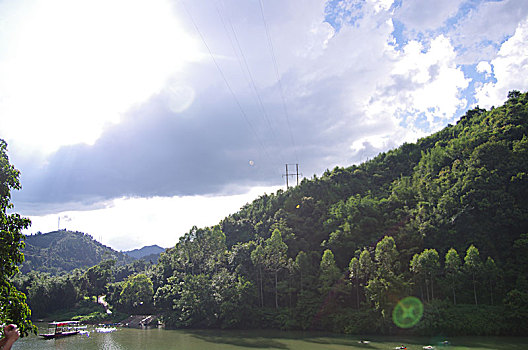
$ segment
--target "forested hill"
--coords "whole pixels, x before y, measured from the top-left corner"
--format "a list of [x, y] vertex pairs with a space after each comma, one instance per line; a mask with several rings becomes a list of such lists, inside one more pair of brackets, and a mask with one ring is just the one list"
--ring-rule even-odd
[[164, 251], [165, 251], [165, 249], [157, 245], [153, 245], [149, 246], [145, 246], [141, 248], [122, 252], [127, 255], [137, 259], [143, 258], [147, 256], [154, 255], [158, 255]]
[[93, 239], [90, 235], [79, 232], [62, 230], [46, 233], [40, 233], [24, 236], [25, 246], [23, 253], [26, 259], [20, 268], [22, 272], [36, 271], [56, 273], [72, 271], [77, 268], [84, 268], [96, 265], [103, 260], [114, 259], [118, 264], [129, 263], [135, 259], [128, 256], [109, 247], [105, 246]]
[[426, 247], [433, 247], [444, 253], [452, 246], [462, 252], [471, 244], [479, 245], [482, 254], [493, 256], [506, 263], [513, 263], [513, 242], [528, 231], [528, 119], [527, 95], [512, 91], [504, 106], [487, 111], [477, 108], [469, 111], [457, 122], [430, 136], [379, 155], [373, 159], [360, 165], [326, 171], [320, 178], [305, 179], [299, 186], [261, 197], [221, 222], [228, 246], [260, 238], [267, 239], [275, 227], [279, 228], [288, 247], [288, 256], [295, 257], [300, 250], [321, 252], [327, 248], [333, 250], [340, 268], [345, 268], [357, 249], [372, 247], [385, 235], [394, 236], [404, 260]]
[[389, 316], [400, 298], [411, 295], [419, 297], [425, 304], [424, 320], [417, 325], [417, 331], [447, 334], [525, 334], [528, 330], [528, 180], [528, 94], [512, 91], [504, 105], [487, 111], [479, 108], [471, 109], [457, 122], [430, 136], [382, 154], [362, 164], [326, 171], [322, 176], [304, 180], [296, 187], [261, 197], [225, 219], [218, 226], [202, 229], [194, 228], [182, 237], [175, 246], [162, 255], [152, 277], [155, 307], [162, 313], [167, 326], [188, 327], [269, 327], [291, 329], [318, 329], [342, 332], [392, 332], [395, 327]]
[[150, 246], [145, 246], [141, 248], [128, 251], [124, 251], [123, 253], [135, 259], [142, 259], [153, 262], [157, 262], [159, 257], [161, 253], [165, 251], [165, 249], [157, 245], [152, 245]]
[[[193, 228], [181, 238], [175, 246], [162, 253], [156, 266], [142, 261], [119, 268], [110, 260], [99, 262], [105, 253], [101, 245], [95, 244], [90, 236], [64, 231], [27, 237], [26, 257], [31, 264], [47, 264], [59, 247], [67, 247], [71, 255], [60, 256], [65, 265], [80, 255], [86, 240], [93, 267], [83, 272], [44, 278], [37, 273], [19, 277], [17, 287], [26, 293], [34, 315], [50, 314], [58, 307], [74, 307], [90, 296], [105, 294], [113, 310], [135, 314], [158, 313], [167, 327], [212, 328], [260, 328], [319, 330], [350, 333], [453, 335], [527, 335], [528, 330], [528, 95], [513, 91], [503, 106], [486, 111], [478, 108], [468, 111], [459, 121], [430, 136], [382, 154], [363, 164], [326, 171], [322, 176], [304, 180], [298, 186], [259, 198], [213, 227]], [[43, 261], [33, 262], [31, 249], [41, 249]], [[67, 305], [64, 299], [49, 301], [45, 296], [71, 295]], [[416, 304], [402, 304], [409, 296]]]

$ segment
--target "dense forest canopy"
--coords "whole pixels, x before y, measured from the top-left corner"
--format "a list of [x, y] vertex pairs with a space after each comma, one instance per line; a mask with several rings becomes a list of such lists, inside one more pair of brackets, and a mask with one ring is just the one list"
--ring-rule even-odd
[[[262, 196], [213, 227], [193, 228], [161, 256], [157, 265], [117, 267], [114, 260], [107, 260], [87, 270], [63, 276], [40, 279], [33, 275], [17, 278], [17, 286], [28, 293], [30, 305], [42, 314], [53, 311], [40, 298], [37, 288], [70, 288], [72, 305], [84, 297], [103, 294], [115, 309], [132, 313], [156, 312], [169, 327], [193, 327], [311, 329], [353, 333], [370, 332], [388, 333], [399, 332], [458, 334], [525, 334], [528, 330], [528, 142], [528, 94], [512, 91], [504, 105], [487, 111], [479, 108], [471, 109], [457, 122], [430, 136], [379, 155], [370, 161], [346, 168], [337, 167], [287, 190]], [[417, 297], [424, 306], [422, 319], [408, 331], [393, 323], [392, 315], [398, 302], [408, 296]]]

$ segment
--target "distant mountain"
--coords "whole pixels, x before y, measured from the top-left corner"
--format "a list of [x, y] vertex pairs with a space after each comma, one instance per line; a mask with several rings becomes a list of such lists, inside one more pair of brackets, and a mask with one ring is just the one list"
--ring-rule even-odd
[[46, 233], [40, 233], [25, 236], [25, 247], [23, 250], [25, 260], [19, 269], [24, 273], [32, 270], [55, 273], [66, 272], [79, 268], [91, 267], [106, 259], [115, 259], [118, 265], [133, 262], [133, 258], [123, 253], [114, 250], [93, 239], [89, 234], [63, 230]]
[[155, 262], [156, 263], [161, 253], [165, 251], [165, 249], [157, 245], [152, 245], [150, 246], [145, 246], [139, 249], [136, 249], [128, 251], [124, 251], [123, 253], [133, 258], [138, 259], [143, 259], [149, 261]]

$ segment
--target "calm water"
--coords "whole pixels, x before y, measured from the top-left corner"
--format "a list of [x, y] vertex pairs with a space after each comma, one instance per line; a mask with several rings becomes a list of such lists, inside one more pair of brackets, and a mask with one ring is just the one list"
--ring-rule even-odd
[[[330, 336], [312, 333], [267, 331], [194, 331], [151, 329], [146, 330], [121, 328], [112, 333], [99, 333], [93, 332], [93, 327], [88, 329], [92, 331], [89, 337], [85, 335], [77, 335], [60, 339], [45, 340], [36, 336], [32, 336], [19, 340], [12, 349], [64, 349], [87, 350], [103, 349], [107, 350], [142, 349], [174, 349], [197, 350], [216, 349], [220, 350], [261, 349], [297, 349], [301, 350], [330, 349], [393, 349], [398, 346], [405, 345], [410, 350], [422, 350], [425, 345], [434, 345], [436, 349], [507, 350], [528, 349], [528, 338], [499, 337], [477, 337], [449, 338], [451, 345], [445, 346], [438, 343], [446, 338], [396, 337], [384, 337]], [[367, 339], [372, 342], [366, 344], [358, 344], [360, 339]], [[45, 326], [39, 331], [47, 330]]]

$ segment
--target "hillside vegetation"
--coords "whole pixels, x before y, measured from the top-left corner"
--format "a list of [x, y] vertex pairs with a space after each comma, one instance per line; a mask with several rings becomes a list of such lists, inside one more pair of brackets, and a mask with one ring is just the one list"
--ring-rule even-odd
[[[309, 329], [351, 333], [492, 334], [527, 334], [528, 325], [528, 94], [512, 91], [503, 106], [488, 111], [478, 108], [469, 111], [457, 122], [430, 136], [382, 154], [363, 164], [329, 170], [321, 176], [303, 180], [299, 186], [261, 197], [211, 228], [193, 228], [161, 256], [157, 265], [145, 266], [143, 271], [131, 269], [118, 279], [115, 263], [103, 262], [82, 274], [68, 275], [74, 290], [81, 290], [82, 283], [88, 283], [91, 293], [104, 293], [116, 310], [133, 313], [155, 312], [160, 314], [168, 327]], [[417, 297], [423, 306], [423, 315], [415, 325], [410, 319], [397, 321], [398, 302], [409, 296]], [[19, 283], [28, 290], [41, 282], [34, 279]], [[40, 305], [38, 297], [30, 298], [30, 305]]]
[[503, 106], [488, 111], [478, 108], [469, 111], [457, 123], [413, 144], [405, 144], [360, 165], [326, 171], [320, 178], [305, 179], [298, 187], [261, 197], [224, 220], [216, 227], [192, 230], [180, 239], [178, 244], [162, 256], [153, 277], [155, 306], [163, 312], [168, 325], [179, 327], [240, 327], [249, 325], [290, 329], [318, 329], [342, 332], [393, 332], [396, 328], [390, 315], [399, 299], [411, 295], [419, 297], [425, 304], [425, 315], [413, 331], [477, 334], [508, 334], [526, 332], [528, 304], [527, 284], [528, 214], [528, 95], [513, 91]]
[[86, 268], [96, 265], [103, 260], [110, 259], [114, 260], [119, 264], [130, 263], [135, 259], [128, 256], [109, 247], [105, 246], [93, 239], [90, 235], [79, 232], [61, 230], [47, 233], [39, 233], [32, 235], [24, 236], [25, 246], [23, 249], [25, 260], [20, 269], [23, 272], [36, 271], [55, 273], [72, 271], [77, 268]]

